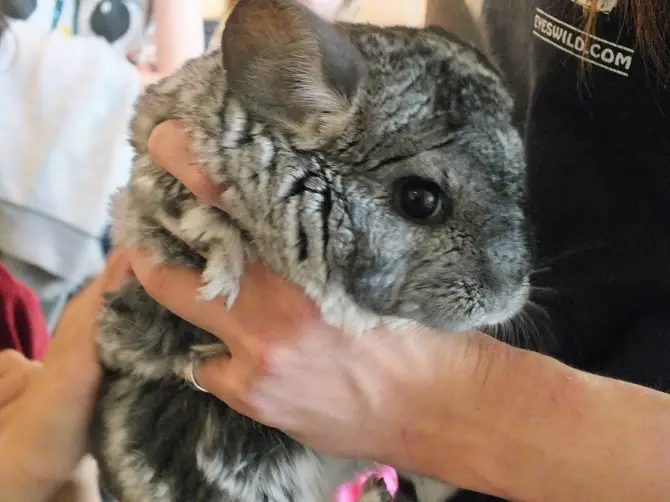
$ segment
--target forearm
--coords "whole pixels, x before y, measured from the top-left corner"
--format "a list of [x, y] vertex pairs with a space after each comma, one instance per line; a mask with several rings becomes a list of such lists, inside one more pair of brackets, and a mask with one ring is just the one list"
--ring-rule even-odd
[[156, 72], [161, 76], [169, 74], [183, 65], [186, 61], [203, 53], [204, 49], [204, 28], [201, 10], [200, 2], [179, 0], [162, 0], [154, 2], [154, 16], [156, 28], [155, 38], [156, 52]]
[[464, 487], [516, 500], [545, 502], [635, 500], [666, 501], [670, 489], [670, 396], [630, 384], [583, 373], [538, 354], [508, 348], [498, 342], [487, 342], [485, 352], [473, 372], [474, 377], [459, 396], [460, 410], [440, 410], [432, 416], [437, 430], [441, 420], [440, 442], [425, 440], [425, 455], [420, 455], [425, 473]]
[[[512, 412], [507, 415], [506, 429], [511, 432], [514, 422], [524, 435], [527, 453], [519, 452], [515, 457], [517, 464], [528, 470], [524, 484], [530, 488], [526, 500], [559, 501], [602, 501], [624, 500], [667, 501], [670, 490], [670, 396], [639, 386], [577, 371], [537, 354], [526, 353], [523, 358], [528, 369], [524, 400], [520, 404], [518, 413]], [[547, 380], [541, 381], [543, 371], [549, 374]], [[514, 436], [510, 435], [507, 441], [516, 443]], [[534, 386], [535, 379], [540, 380], [541, 385]], [[529, 417], [524, 423], [522, 414]], [[519, 494], [524, 486], [518, 486]]]

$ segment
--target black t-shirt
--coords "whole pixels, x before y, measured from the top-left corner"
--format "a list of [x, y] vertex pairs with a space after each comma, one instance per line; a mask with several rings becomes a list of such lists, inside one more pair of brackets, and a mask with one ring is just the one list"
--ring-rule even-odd
[[[534, 332], [532, 348], [547, 351], [572, 366], [670, 392], [670, 88], [663, 83], [636, 43], [633, 27], [623, 15], [623, 0], [599, 0], [595, 36], [589, 37], [582, 29], [589, 0], [485, 0], [484, 14], [490, 48], [517, 98], [519, 124], [525, 135], [529, 174], [529, 211], [535, 237], [538, 271], [534, 276], [534, 301], [547, 312], [547, 317], [535, 310], [528, 330]], [[498, 500], [464, 491], [453, 500], [462, 501]], [[585, 39], [590, 38], [587, 53], [583, 54]]]

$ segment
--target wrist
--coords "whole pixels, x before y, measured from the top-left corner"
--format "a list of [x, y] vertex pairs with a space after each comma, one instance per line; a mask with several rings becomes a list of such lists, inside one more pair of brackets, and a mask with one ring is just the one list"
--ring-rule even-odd
[[579, 371], [538, 353], [516, 349], [497, 341], [476, 336], [473, 345], [476, 356], [468, 358], [466, 378], [460, 382], [462, 390], [449, 408], [442, 411], [443, 431], [439, 448], [432, 447], [433, 456], [429, 459], [434, 470], [427, 474], [460, 486], [509, 499], [542, 502], [610, 500], [668, 500], [670, 461], [666, 455], [670, 445], [670, 396], [631, 384]]
[[520, 351], [480, 333], [468, 334], [431, 333], [414, 333], [422, 338], [418, 343], [415, 338], [406, 337], [395, 341], [399, 344], [405, 342], [402, 361], [396, 361], [392, 366], [399, 369], [400, 377], [383, 379], [391, 382], [392, 392], [384, 394], [384, 418], [388, 419], [389, 427], [380, 426], [378, 438], [367, 456], [409, 472], [434, 478], [456, 486], [492, 493], [496, 492], [495, 479], [488, 479], [488, 470], [479, 468], [482, 459], [488, 459], [491, 453], [491, 440], [498, 434], [495, 422], [500, 391], [512, 387], [508, 368], [516, 366]]
[[[430, 396], [418, 394], [422, 402], [429, 402], [427, 406], [413, 408], [413, 420], [407, 420], [407, 428], [403, 431], [401, 449], [408, 464], [399, 467], [460, 487], [512, 499], [518, 499], [518, 488], [509, 484], [510, 479], [518, 478], [517, 470], [528, 454], [523, 447], [526, 441], [517, 433], [535, 404], [533, 400], [536, 388], [545, 393], [549, 388], [559, 387], [564, 381], [558, 366], [550, 370], [537, 368], [536, 354], [519, 350], [481, 333], [458, 335], [457, 344], [451, 339], [446, 345], [450, 353], [436, 370], [431, 383], [421, 381], [419, 386], [430, 386]], [[527, 481], [520, 483], [526, 491]], [[516, 452], [511, 459], [510, 451]]]
[[472, 485], [466, 487], [508, 499], [545, 502], [569, 500], [580, 500], [571, 485], [580, 474], [572, 471], [574, 456], [588, 431], [587, 421], [594, 419], [593, 409], [598, 406], [597, 378], [569, 367], [552, 358], [530, 351], [518, 349], [488, 337], [477, 338], [477, 357], [471, 357], [470, 377], [463, 387], [459, 420], [462, 425], [462, 435], [470, 439], [459, 452], [459, 458], [467, 475], [466, 482]]
[[[435, 371], [430, 383], [426, 378], [417, 385], [417, 397], [405, 420], [406, 426], [400, 433], [401, 440], [390, 456], [392, 465], [460, 487], [514, 500], [536, 501], [573, 500], [570, 496], [558, 499], [546, 496], [546, 486], [552, 486], [551, 473], [546, 473], [547, 459], [557, 459], [575, 447], [565, 444], [580, 413], [589, 413], [590, 381], [582, 374], [554, 360], [532, 352], [520, 350], [480, 333], [475, 333], [446, 343], [451, 355]], [[430, 395], [421, 395], [419, 388], [430, 387]]]

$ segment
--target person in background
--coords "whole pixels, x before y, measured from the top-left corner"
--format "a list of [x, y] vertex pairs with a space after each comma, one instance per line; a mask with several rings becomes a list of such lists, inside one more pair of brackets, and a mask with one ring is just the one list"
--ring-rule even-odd
[[4, 265], [0, 262], [0, 351], [7, 349], [17, 350], [30, 360], [38, 361], [44, 357], [49, 339], [48, 329], [42, 315], [39, 301], [35, 293], [25, 284], [14, 276]]
[[55, 30], [69, 36], [87, 36], [99, 38], [109, 43], [120, 55], [135, 64], [141, 72], [143, 85], [147, 85], [174, 71], [188, 59], [202, 53], [204, 49], [204, 35], [201, 9], [199, 1], [165, 0], [4, 0], [0, 5], [8, 18], [27, 21], [44, 29]]
[[[23, 502], [97, 502], [101, 500], [95, 461], [85, 453], [85, 424], [89, 410], [69, 404], [80, 400], [97, 374], [92, 336], [87, 346], [82, 334], [91, 333], [103, 286], [124, 276], [123, 262], [111, 254], [103, 273], [98, 241], [106, 219], [108, 194], [124, 182], [132, 159], [125, 139], [134, 100], [141, 88], [163, 77], [203, 50], [202, 22], [197, 2], [164, 0], [155, 3], [143, 2], [28, 1], [0, 0], [0, 95], [0, 128], [5, 146], [0, 153], [0, 384], [0, 433], [4, 460], [12, 457], [5, 448], [14, 440], [28, 440], [42, 450], [26, 464], [16, 463], [14, 482], [27, 475], [27, 489], [16, 493], [10, 484], [0, 482], [0, 500], [16, 497]], [[41, 460], [50, 441], [65, 441], [75, 454], [58, 454], [57, 466]], [[70, 289], [91, 276], [96, 278], [70, 299]], [[77, 424], [76, 428], [51, 427], [70, 420]], [[16, 415], [21, 416], [17, 428], [11, 426]], [[40, 406], [38, 413], [26, 411]]]
[[[13, 438], [25, 438], [24, 433], [42, 445], [55, 437], [68, 442], [76, 438], [61, 426], [56, 430], [39, 425], [40, 416], [47, 419], [47, 423], [66, 423], [76, 418], [80, 406], [71, 407], [74, 413], [66, 414], [72, 394], [81, 395], [77, 390], [82, 380], [67, 368], [81, 364], [77, 351], [70, 348], [80, 345], [82, 341], [79, 337], [82, 319], [94, 320], [87, 295], [110, 276], [112, 269], [97, 278], [66, 307], [64, 319], [55, 330], [55, 343], [50, 344], [52, 337], [43, 312], [43, 305], [34, 290], [11, 271], [4, 263], [0, 262], [0, 435], [3, 443], [7, 443], [5, 433], [18, 414], [21, 428], [10, 433]], [[46, 469], [30, 480], [32, 493], [27, 491], [18, 497], [23, 502], [31, 502], [36, 493], [41, 502], [99, 502], [101, 498], [97, 478], [97, 468], [94, 460], [81, 448], [74, 457], [61, 456], [63, 470], [58, 483], [49, 484], [41, 479], [50, 474]], [[10, 24], [0, 8], [0, 61], [12, 60], [16, 46], [3, 43]], [[40, 400], [45, 407], [37, 416], [32, 413], [24, 414], [24, 401]], [[52, 388], [48, 389], [44, 384], [38, 385], [38, 396], [28, 391], [31, 383], [45, 379], [34, 379], [38, 374], [51, 381]], [[15, 497], [10, 485], [0, 483], [0, 498]], [[50, 361], [57, 360], [61, 364], [66, 358], [70, 360], [64, 371]], [[10, 455], [0, 454], [7, 462], [16, 460]], [[11, 64], [2, 67], [0, 74], [10, 71]], [[39, 470], [39, 459], [32, 465]], [[85, 372], [91, 373], [90, 365]]]
[[49, 328], [53, 329], [69, 296], [92, 275], [99, 272], [109, 245], [109, 197], [127, 180], [132, 156], [127, 134], [134, 101], [143, 88], [175, 70], [188, 59], [204, 51], [204, 31], [199, 2], [178, 0], [4, 0], [0, 6], [9, 23], [0, 56], [0, 127], [4, 141], [14, 147], [0, 150], [0, 259], [3, 265], [37, 292]]
[[153, 35], [150, 44], [154, 49], [153, 58], [147, 58], [149, 62], [140, 62], [139, 67], [141, 71], [143, 84], [148, 85], [171, 73], [182, 65], [187, 60], [200, 54], [205, 50], [204, 29], [200, 3], [196, 1], [185, 2], [181, 0], [159, 0], [152, 2], [153, 8], [154, 26]]
[[17, 311], [18, 315], [0, 316], [0, 499], [4, 502], [101, 502], [96, 461], [87, 453], [88, 424], [100, 374], [95, 352], [95, 320], [104, 292], [118, 287], [128, 272], [128, 259], [121, 253], [112, 252], [102, 273], [97, 276], [68, 303], [52, 337], [48, 333], [35, 296], [28, 288], [0, 266], [0, 292], [1, 312]]

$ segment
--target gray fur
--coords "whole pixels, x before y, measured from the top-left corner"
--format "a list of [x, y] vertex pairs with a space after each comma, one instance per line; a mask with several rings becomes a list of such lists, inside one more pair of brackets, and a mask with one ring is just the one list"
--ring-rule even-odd
[[[223, 51], [195, 58], [173, 75], [147, 89], [138, 102], [130, 137], [136, 152], [131, 180], [114, 201], [114, 241], [119, 244], [139, 243], [155, 251], [157, 258], [202, 269], [204, 298], [224, 294], [232, 306], [244, 263], [257, 260], [304, 288], [321, 308], [325, 320], [360, 336], [376, 325], [411, 326], [417, 323], [445, 330], [464, 330], [500, 323], [514, 316], [527, 300], [529, 263], [523, 209], [525, 167], [521, 140], [509, 121], [513, 105], [495, 69], [475, 50], [438, 29], [380, 28], [364, 25], [328, 25], [291, 0], [241, 0], [227, 23]], [[185, 366], [191, 360], [226, 351], [217, 338], [181, 320], [153, 301], [134, 280], [109, 298], [100, 322], [99, 355], [106, 371], [94, 418], [93, 445], [105, 484], [122, 502], [329, 502], [336, 486], [367, 465], [311, 451], [280, 432], [238, 415], [218, 399], [191, 388], [183, 379]], [[193, 155], [213, 179], [230, 187], [224, 196], [229, 215], [201, 203], [180, 183], [150, 161], [147, 142], [154, 126], [169, 118], [180, 118], [193, 139]], [[433, 181], [445, 192], [449, 210], [441, 221], [420, 225], [399, 212], [393, 193], [395, 181], [409, 175]], [[451, 489], [422, 478], [416, 482], [421, 502], [439, 502]], [[381, 492], [369, 500], [386, 500]], [[303, 69], [291, 75], [286, 68]]]

